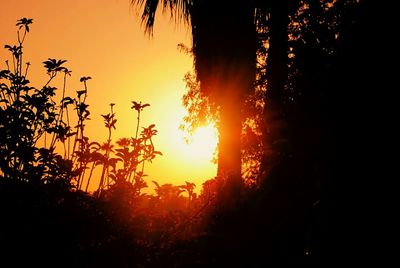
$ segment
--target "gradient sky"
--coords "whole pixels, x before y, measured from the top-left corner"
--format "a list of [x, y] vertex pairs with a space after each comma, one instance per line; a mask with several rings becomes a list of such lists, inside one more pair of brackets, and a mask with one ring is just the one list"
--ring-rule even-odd
[[[132, 100], [141, 101], [152, 105], [143, 112], [143, 125], [147, 126], [154, 123], [159, 133], [154, 141], [157, 150], [163, 151], [164, 156], [154, 160], [153, 164], [147, 166], [145, 171], [149, 176], [146, 181], [157, 180], [162, 183], [168, 182], [180, 184], [187, 180], [195, 182], [200, 189], [201, 182], [216, 175], [216, 165], [211, 163], [209, 154], [194, 153], [195, 148], [202, 148], [211, 143], [207, 138], [207, 130], [200, 136], [206, 140], [198, 140], [194, 147], [187, 146], [182, 139], [182, 134], [178, 129], [185, 111], [181, 104], [181, 98], [185, 91], [184, 74], [192, 69], [192, 58], [177, 50], [177, 44], [181, 43], [190, 46], [190, 30], [182, 25], [175, 25], [168, 15], [158, 16], [153, 38], [146, 37], [140, 22], [139, 10], [130, 7], [130, 0], [1, 0], [0, 11], [0, 45], [15, 44], [16, 31], [15, 22], [22, 17], [33, 18], [33, 24], [25, 45], [25, 57], [32, 65], [29, 78], [35, 87], [41, 87], [47, 77], [42, 62], [48, 58], [64, 59], [69, 60], [65, 66], [72, 70], [72, 76], [69, 80], [67, 94], [75, 97], [75, 91], [82, 88], [78, 78], [90, 75], [93, 79], [88, 82], [89, 90], [87, 99], [91, 113], [91, 120], [88, 124], [87, 133], [91, 140], [105, 141], [107, 133], [100, 115], [108, 113], [110, 103], [116, 103], [115, 110], [118, 121], [114, 139], [133, 136], [136, 117], [134, 111], [130, 109]], [[0, 60], [3, 67], [8, 56], [3, 48], [0, 52]], [[60, 86], [61, 79], [54, 84]]]

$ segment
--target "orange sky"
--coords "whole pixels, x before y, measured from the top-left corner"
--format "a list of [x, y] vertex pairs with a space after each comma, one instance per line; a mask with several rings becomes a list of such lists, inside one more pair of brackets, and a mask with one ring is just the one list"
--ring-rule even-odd
[[[203, 180], [213, 177], [216, 173], [216, 166], [210, 162], [210, 153], [200, 151], [216, 142], [214, 136], [207, 139], [210, 131], [204, 130], [197, 138], [192, 147], [185, 145], [178, 127], [185, 112], [181, 104], [181, 98], [185, 91], [184, 74], [192, 69], [192, 58], [176, 50], [179, 42], [190, 46], [190, 32], [186, 27], [174, 25], [167, 15], [158, 17], [154, 31], [154, 37], [150, 39], [144, 36], [137, 10], [131, 8], [128, 0], [2, 0], [0, 12], [0, 45], [15, 44], [16, 20], [25, 17], [34, 19], [31, 32], [27, 38], [25, 56], [33, 65], [29, 77], [35, 87], [40, 87], [47, 78], [41, 62], [49, 58], [64, 59], [68, 60], [66, 65], [72, 72], [72, 77], [69, 81], [67, 94], [74, 97], [75, 91], [82, 88], [78, 78], [90, 75], [93, 79], [88, 82], [89, 90], [88, 99], [92, 120], [88, 123], [87, 134], [92, 140], [105, 141], [107, 133], [100, 115], [108, 113], [110, 103], [116, 103], [115, 110], [118, 121], [114, 138], [134, 136], [135, 115], [131, 108], [131, 100], [142, 101], [152, 105], [143, 112], [143, 125], [155, 124], [159, 133], [154, 141], [157, 149], [165, 155], [154, 160], [153, 164], [147, 166], [145, 173], [149, 174], [148, 182], [155, 179], [162, 183], [169, 182], [180, 184], [187, 180], [195, 182], [199, 189]], [[3, 48], [0, 53], [0, 60], [3, 68], [7, 54]], [[194, 153], [194, 148], [198, 148], [198, 152]]]

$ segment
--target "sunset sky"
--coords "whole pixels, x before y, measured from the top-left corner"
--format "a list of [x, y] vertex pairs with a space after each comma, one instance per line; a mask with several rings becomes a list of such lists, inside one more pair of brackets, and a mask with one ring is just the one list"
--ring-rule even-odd
[[[182, 25], [175, 25], [166, 14], [157, 18], [153, 38], [146, 37], [138, 15], [142, 11], [130, 7], [130, 0], [18, 0], [2, 0], [0, 12], [0, 44], [2, 48], [7, 44], [15, 44], [16, 32], [15, 22], [22, 17], [33, 18], [33, 24], [25, 45], [25, 57], [32, 65], [29, 78], [35, 87], [41, 87], [47, 78], [42, 62], [49, 58], [69, 60], [65, 66], [72, 70], [72, 76], [69, 80], [67, 94], [75, 97], [75, 91], [82, 88], [78, 78], [90, 75], [93, 79], [89, 81], [88, 102], [92, 120], [87, 124], [87, 133], [90, 139], [102, 142], [106, 140], [107, 133], [100, 115], [109, 113], [109, 103], [116, 103], [115, 110], [118, 121], [114, 139], [134, 136], [136, 114], [130, 109], [132, 100], [152, 104], [143, 113], [143, 127], [154, 123], [159, 132], [154, 141], [156, 149], [165, 154], [146, 167], [145, 173], [149, 175], [146, 181], [157, 180], [161, 183], [183, 184], [185, 180], [195, 182], [199, 190], [203, 181], [216, 175], [216, 165], [210, 162], [213, 149], [216, 145], [215, 130], [211, 127], [200, 129], [192, 145], [186, 145], [181, 132], [178, 128], [185, 112], [180, 100], [185, 91], [184, 74], [192, 69], [192, 58], [176, 49], [179, 42], [190, 46], [190, 30]], [[1, 67], [5, 68], [4, 61], [9, 58], [4, 48], [0, 50]], [[61, 79], [54, 84], [61, 86]]]

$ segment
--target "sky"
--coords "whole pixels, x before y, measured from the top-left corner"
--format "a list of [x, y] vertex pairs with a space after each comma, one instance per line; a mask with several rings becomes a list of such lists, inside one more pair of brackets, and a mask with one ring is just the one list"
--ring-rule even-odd
[[[186, 112], [182, 104], [182, 97], [185, 92], [184, 74], [193, 69], [193, 59], [176, 48], [179, 43], [191, 46], [190, 29], [184, 25], [176, 25], [167, 13], [158, 15], [152, 38], [146, 36], [140, 20], [141, 10], [131, 7], [128, 0], [2, 0], [0, 7], [0, 43], [2, 49], [7, 44], [16, 44], [16, 21], [22, 17], [33, 18], [33, 24], [25, 43], [24, 56], [32, 65], [28, 77], [34, 86], [39, 88], [45, 83], [47, 76], [42, 62], [50, 58], [67, 60], [65, 66], [73, 72], [67, 83], [67, 95], [74, 96], [76, 91], [83, 88], [78, 78], [91, 75], [92, 79], [88, 81], [88, 95], [87, 100], [91, 114], [91, 120], [87, 125], [86, 132], [91, 140], [106, 141], [108, 131], [104, 128], [101, 114], [109, 113], [109, 103], [115, 103], [114, 111], [118, 120], [116, 130], [113, 135], [114, 139], [134, 136], [136, 116], [131, 107], [131, 100], [151, 104], [142, 114], [142, 126], [146, 127], [151, 124], [155, 124], [159, 134], [154, 139], [156, 149], [162, 152], [163, 156], [156, 158], [152, 164], [146, 166], [145, 173], [149, 175], [146, 181], [156, 180], [162, 183], [182, 184], [186, 181], [192, 181], [200, 188], [202, 182], [215, 176], [217, 166], [210, 161], [217, 142], [215, 127], [209, 126], [202, 129], [193, 137], [193, 143], [188, 145], [183, 139], [184, 134], [178, 128]], [[0, 52], [0, 67], [5, 68], [4, 61], [9, 58], [4, 48]], [[55, 86], [61, 86], [61, 79], [55, 81]]]

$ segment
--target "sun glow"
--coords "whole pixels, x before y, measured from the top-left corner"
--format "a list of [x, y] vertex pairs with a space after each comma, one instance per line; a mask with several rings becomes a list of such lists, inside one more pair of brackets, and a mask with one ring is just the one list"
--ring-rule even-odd
[[179, 142], [179, 149], [183, 155], [195, 160], [207, 160], [211, 161], [212, 160], [217, 147], [218, 141], [218, 134], [216, 128], [211, 124], [199, 127], [188, 137], [183, 134], [178, 138], [183, 140]]

